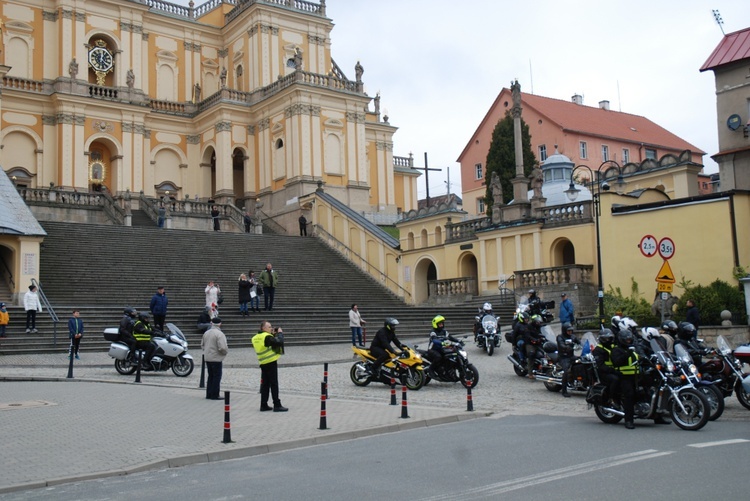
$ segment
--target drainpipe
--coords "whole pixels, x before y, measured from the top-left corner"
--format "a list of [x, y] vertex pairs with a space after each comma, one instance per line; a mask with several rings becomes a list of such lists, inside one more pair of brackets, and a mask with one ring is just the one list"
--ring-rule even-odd
[[736, 220], [734, 204], [734, 191], [729, 196], [729, 209], [732, 243], [734, 259], [734, 267], [739, 267], [740, 265], [737, 238]]

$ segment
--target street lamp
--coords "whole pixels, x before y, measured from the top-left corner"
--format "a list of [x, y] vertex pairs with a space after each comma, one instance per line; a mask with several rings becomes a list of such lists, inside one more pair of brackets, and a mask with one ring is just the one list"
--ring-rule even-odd
[[[587, 170], [590, 175], [590, 181], [589, 185], [596, 189], [592, 191], [592, 200], [593, 204], [595, 221], [596, 240], [598, 283], [598, 292], [599, 318], [600, 328], [603, 328], [605, 319], [603, 298], [604, 294], [603, 289], [603, 282], [599, 220], [601, 207], [600, 202], [600, 195], [602, 190], [606, 191], [610, 191], [610, 185], [605, 181], [599, 182], [594, 180], [595, 175], [591, 168], [586, 165], [577, 165], [571, 172], [569, 188], [565, 193], [570, 202], [575, 202], [581, 190], [575, 187], [574, 177], [575, 171], [581, 168]], [[621, 166], [612, 160], [601, 163], [597, 172], [601, 173], [603, 167], [607, 164], [611, 164], [617, 171], [616, 191], [620, 193], [625, 184], [623, 180]]]

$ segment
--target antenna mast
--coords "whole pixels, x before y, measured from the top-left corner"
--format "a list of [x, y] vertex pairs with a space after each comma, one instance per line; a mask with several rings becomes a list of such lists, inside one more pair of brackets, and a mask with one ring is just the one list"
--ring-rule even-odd
[[718, 9], [713, 9], [712, 12], [714, 18], [717, 24], [720, 28], [722, 32], [723, 36], [725, 33], [723, 27], [723, 20]]

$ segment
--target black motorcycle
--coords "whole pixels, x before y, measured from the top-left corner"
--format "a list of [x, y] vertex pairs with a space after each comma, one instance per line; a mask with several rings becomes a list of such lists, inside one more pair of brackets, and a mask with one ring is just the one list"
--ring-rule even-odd
[[[595, 361], [592, 353], [597, 343], [595, 336], [590, 332], [586, 332], [581, 339], [581, 345], [576, 345], [574, 349], [575, 356], [571, 362], [570, 375], [568, 382], [568, 390], [575, 391], [586, 392], [597, 382], [595, 368]], [[552, 392], [559, 392], [562, 388], [562, 380], [563, 372], [562, 367], [557, 364], [548, 374], [541, 374], [535, 376], [537, 380], [544, 382], [546, 388]], [[557, 362], [556, 356], [554, 361]]]
[[[557, 361], [557, 349], [556, 336], [550, 327], [546, 325], [542, 327], [540, 339], [532, 344], [535, 348], [533, 355], [534, 360], [533, 367], [533, 373], [535, 377], [540, 376], [540, 380], [544, 380], [553, 376], [555, 373]], [[518, 346], [514, 345], [511, 353], [506, 357], [513, 365], [514, 372], [520, 377], [524, 377], [528, 375], [526, 359], [529, 356], [526, 351], [521, 352]], [[545, 381], [545, 386], [552, 391], [559, 391], [562, 387], [559, 385], [554, 389], [555, 383]], [[559, 370], [559, 377], [563, 373]]]
[[743, 363], [734, 355], [735, 351], [724, 337], [720, 335], [717, 339], [717, 348], [709, 351], [715, 357], [707, 360], [699, 367], [699, 371], [702, 375], [704, 380], [711, 381], [721, 390], [724, 397], [729, 397], [734, 392], [741, 405], [750, 411], [750, 374], [743, 372]]
[[[636, 385], [636, 400], [634, 417], [638, 419], [657, 419], [668, 415], [675, 424], [682, 429], [694, 431], [702, 428], [709, 420], [711, 412], [710, 404], [704, 395], [693, 386], [689, 381], [685, 381], [683, 375], [676, 365], [674, 360], [655, 340], [651, 340], [650, 345], [654, 355], [649, 358], [641, 358], [641, 373], [638, 377]], [[618, 395], [609, 395], [607, 386], [601, 383], [597, 372], [597, 383], [591, 387], [586, 397], [589, 407], [593, 406], [597, 416], [603, 423], [614, 424], [624, 419], [624, 411]]]
[[468, 356], [464, 347], [465, 343], [462, 339], [457, 342], [447, 340], [443, 342], [444, 354], [440, 363], [435, 365], [439, 355], [433, 350], [420, 350], [416, 344], [415, 348], [422, 358], [424, 364], [425, 386], [432, 380], [444, 382], [460, 382], [465, 387], [475, 388], [479, 380], [479, 373], [475, 366], [468, 361]]

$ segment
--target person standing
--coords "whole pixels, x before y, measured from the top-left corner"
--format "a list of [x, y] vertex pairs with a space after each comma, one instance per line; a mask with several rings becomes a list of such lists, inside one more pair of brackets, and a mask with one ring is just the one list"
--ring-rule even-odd
[[219, 208], [214, 204], [211, 208], [211, 216], [213, 223], [213, 230], [216, 231], [220, 231], [220, 218], [219, 220], [220, 213]]
[[[559, 315], [560, 322], [564, 325], [568, 323], [571, 325], [575, 326], [574, 306], [571, 300], [570, 300], [564, 291], [561, 296], [560, 310]], [[565, 333], [563, 330], [563, 334]]]
[[213, 280], [209, 280], [204, 292], [205, 292], [205, 296], [206, 306], [210, 308], [214, 308], [214, 305], [218, 305], [218, 295], [220, 291], [220, 288], [218, 284], [215, 284]]
[[165, 293], [165, 286], [158, 286], [157, 291], [153, 296], [150, 302], [150, 310], [153, 317], [155, 327], [156, 327], [161, 331], [163, 331], [167, 312], [168, 299]]
[[307, 236], [307, 231], [306, 227], [307, 225], [307, 221], [304, 215], [300, 215], [299, 220], [298, 218], [300, 232], [300, 236]]
[[6, 328], [9, 323], [9, 314], [7, 311], [6, 306], [4, 302], [0, 302], [0, 338], [6, 338]]
[[562, 334], [557, 336], [558, 358], [558, 362], [563, 369], [562, 386], [562, 396], [567, 398], [570, 397], [568, 390], [568, 383], [570, 380], [570, 371], [574, 355], [574, 344], [581, 344], [574, 334], [574, 328], [571, 323], [567, 322], [563, 325]]
[[84, 330], [83, 320], [80, 317], [79, 309], [74, 309], [72, 313], [73, 317], [69, 319], [68, 323], [69, 335], [71, 344], [70, 349], [69, 358], [75, 356], [75, 360], [80, 360], [79, 353], [79, 349]]
[[255, 273], [251, 270], [249, 273], [249, 277], [248, 279], [251, 284], [250, 293], [250, 306], [253, 311], [260, 312], [259, 303], [259, 292], [258, 281], [256, 277], [255, 278]]
[[165, 223], [166, 217], [166, 209], [163, 203], [159, 205], [158, 211], [158, 215], [157, 220], [158, 226], [159, 228], [163, 228]]
[[243, 317], [248, 315], [248, 304], [251, 298], [250, 289], [251, 291], [252, 286], [246, 275], [244, 273], [240, 275], [238, 282], [238, 297], [240, 313]]
[[692, 299], [688, 299], [686, 303], [687, 309], [685, 321], [691, 323], [695, 328], [695, 335], [697, 339], [697, 331], [699, 327], [700, 321], [700, 313], [695, 303]]
[[243, 213], [243, 218], [245, 233], [250, 233], [250, 229], [252, 221], [252, 219], [249, 213], [248, 213], [246, 209]]
[[362, 336], [362, 325], [366, 323], [362, 318], [358, 310], [358, 305], [353, 303], [349, 313], [349, 325], [351, 329], [352, 335], [352, 345], [357, 346], [364, 347]]
[[37, 287], [34, 285], [30, 285], [24, 296], [24, 308], [26, 312], [26, 333], [37, 333], [38, 331], [35, 326], [37, 312], [42, 312], [42, 306], [37, 291]]
[[260, 282], [263, 288], [265, 311], [271, 311], [273, 307], [275, 292], [275, 288], [277, 287], [278, 279], [277, 273], [273, 269], [271, 263], [267, 263], [265, 270], [260, 274]]
[[635, 349], [633, 333], [628, 330], [622, 329], [618, 334], [617, 344], [613, 348], [611, 354], [611, 360], [614, 368], [619, 374], [619, 386], [624, 414], [624, 424], [626, 429], [634, 429], [634, 417], [636, 382], [636, 378], [639, 371], [638, 359], [638, 355]]
[[206, 388], [206, 399], [213, 400], [220, 400], [220, 385], [222, 377], [223, 367], [223, 361], [228, 352], [228, 348], [226, 338], [224, 334], [221, 330], [221, 319], [218, 317], [211, 319], [212, 327], [204, 333], [201, 342], [201, 347], [203, 351], [208, 374], [208, 378]]
[[[278, 366], [277, 361], [284, 352], [283, 336], [283, 332], [281, 328], [273, 329], [270, 321], [261, 321], [260, 330], [252, 339], [252, 343], [257, 355], [261, 370], [261, 400], [260, 411], [286, 412], [289, 409], [283, 406], [279, 397], [278, 376]], [[273, 402], [273, 407], [268, 406], [269, 391]]]

